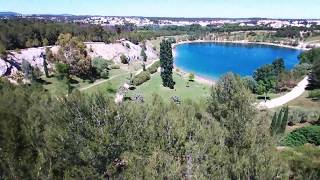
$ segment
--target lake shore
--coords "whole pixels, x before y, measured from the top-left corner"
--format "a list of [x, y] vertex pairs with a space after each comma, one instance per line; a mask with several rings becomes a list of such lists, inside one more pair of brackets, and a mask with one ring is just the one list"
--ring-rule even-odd
[[[194, 73], [193, 72], [195, 79], [194, 77], [194, 81], [198, 82], [198, 83], [210, 86], [214, 86], [216, 84], [216, 80], [215, 80], [201, 76]], [[188, 79], [188, 75], [191, 73], [187, 71], [180, 68], [175, 65], [174, 64], [174, 69], [176, 69], [176, 73], [181, 75], [183, 78]]]
[[305, 47], [299, 46], [292, 46], [281, 44], [272, 43], [266, 42], [253, 42], [245, 40], [239, 41], [226, 41], [208, 40], [196, 40], [192, 41], [183, 41], [175, 43], [172, 46], [174, 50], [175, 48], [175, 47], [182, 44], [199, 43], [222, 43], [239, 44], [251, 44], [266, 45], [279, 47], [293, 49], [305, 51], [310, 49]]
[[[197, 43], [221, 43], [240, 44], [251, 44], [266, 45], [278, 47], [285, 48], [300, 50], [305, 51], [310, 49], [304, 47], [298, 46], [296, 47], [282, 44], [278, 44], [265, 42], [252, 42], [244, 40], [242, 41], [225, 41], [207, 40], [196, 40], [194, 41], [183, 41], [175, 43], [172, 45], [173, 53], [173, 57], [177, 56], [176, 55], [176, 51], [175, 50], [176, 46], [184, 44]], [[198, 75], [194, 73], [195, 77], [195, 81], [199, 83], [212, 86], [216, 84], [216, 80], [215, 80], [201, 76]], [[179, 70], [183, 75], [186, 79], [187, 77], [187, 75], [191, 73], [178, 67], [179, 66], [174, 65], [174, 68]]]

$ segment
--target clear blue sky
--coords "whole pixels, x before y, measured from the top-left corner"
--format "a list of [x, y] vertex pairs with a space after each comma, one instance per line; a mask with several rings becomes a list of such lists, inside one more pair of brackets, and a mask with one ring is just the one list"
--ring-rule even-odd
[[320, 18], [320, 0], [0, 0], [0, 11], [12, 11], [27, 14], [64, 14], [87, 15], [99, 15], [122, 16], [149, 16], [182, 17], [228, 17], [232, 18], [243, 17], [258, 17], [281, 18]]

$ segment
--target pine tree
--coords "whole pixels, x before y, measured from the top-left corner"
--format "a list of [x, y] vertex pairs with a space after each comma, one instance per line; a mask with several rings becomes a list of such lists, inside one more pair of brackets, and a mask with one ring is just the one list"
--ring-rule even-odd
[[289, 108], [287, 107], [285, 107], [281, 109], [279, 113], [275, 112], [275, 114], [274, 114], [270, 128], [271, 133], [272, 135], [283, 134], [285, 131], [288, 120], [288, 116]]
[[43, 65], [45, 74], [48, 79], [49, 77], [48, 66], [47, 59], [47, 55], [43, 53], [41, 53], [41, 57], [43, 58]]
[[173, 80], [172, 74], [173, 66], [173, 60], [172, 49], [170, 41], [166, 40], [163, 40], [160, 45], [160, 59], [161, 73], [161, 77], [163, 82], [163, 86], [166, 87], [168, 87], [172, 89], [174, 88], [175, 83]]

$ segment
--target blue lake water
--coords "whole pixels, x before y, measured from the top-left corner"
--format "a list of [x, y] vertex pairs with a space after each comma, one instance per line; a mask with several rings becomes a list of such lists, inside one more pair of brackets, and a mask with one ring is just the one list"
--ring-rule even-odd
[[233, 72], [241, 75], [242, 76], [251, 76], [255, 70], [263, 65], [272, 63], [272, 61], [278, 58], [284, 58], [286, 69], [292, 69], [298, 62], [298, 56], [302, 51], [294, 49], [284, 48], [269, 45], [251, 44], [216, 43], [191, 43], [187, 44], [183, 44], [175, 46], [175, 65], [176, 67], [185, 71], [194, 73], [200, 76], [212, 79], [218, 79], [222, 75], [228, 72]]

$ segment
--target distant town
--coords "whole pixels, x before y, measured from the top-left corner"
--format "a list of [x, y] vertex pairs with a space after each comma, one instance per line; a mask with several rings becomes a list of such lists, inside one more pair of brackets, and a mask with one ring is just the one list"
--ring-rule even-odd
[[195, 24], [198, 24], [202, 26], [211, 26], [220, 27], [227, 24], [236, 24], [240, 26], [246, 26], [250, 27], [257, 26], [261, 26], [273, 28], [296, 27], [304, 27], [308, 28], [314, 25], [320, 25], [320, 19], [279, 19], [257, 18], [182, 18], [160, 17], [128, 17], [106, 16], [87, 16], [89, 15], [78, 16], [66, 14], [60, 15], [44, 15], [36, 14], [28, 15], [11, 12], [0, 12], [0, 19], [21, 18], [28, 18], [45, 20], [49, 20], [59, 22], [81, 23], [84, 24], [92, 24], [104, 26], [112, 26], [130, 24], [140, 27], [143, 26], [183, 26]]

